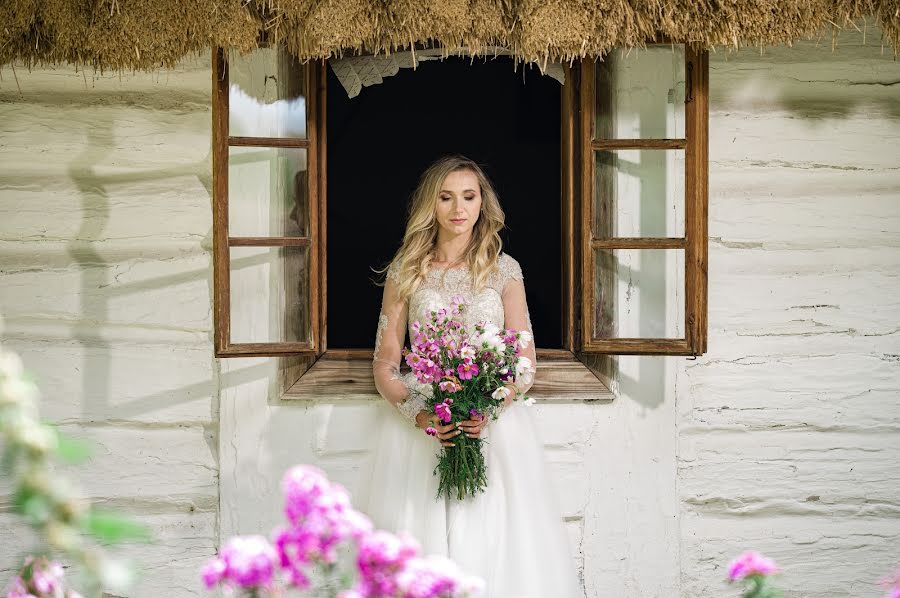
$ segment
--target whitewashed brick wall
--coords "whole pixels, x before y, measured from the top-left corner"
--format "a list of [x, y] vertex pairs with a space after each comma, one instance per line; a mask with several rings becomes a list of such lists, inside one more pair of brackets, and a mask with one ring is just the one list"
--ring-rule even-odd
[[[620, 359], [622, 395], [612, 404], [538, 405], [542, 433], [588, 597], [723, 596], [723, 566], [737, 551], [752, 547], [771, 553], [785, 565], [784, 582], [803, 596], [877, 596], [872, 581], [897, 561], [900, 413], [900, 194], [900, 64], [880, 55], [871, 32], [865, 49], [858, 35], [845, 35], [837, 53], [810, 45], [711, 57], [710, 351], [700, 359], [629, 357]], [[138, 516], [157, 530], [160, 544], [128, 548], [145, 565], [146, 577], [134, 595], [191, 595], [199, 592], [197, 570], [223, 536], [267, 530], [279, 520], [278, 481], [284, 469], [298, 462], [316, 463], [354, 490], [367, 450], [372, 403], [292, 403], [280, 401], [277, 359], [213, 360], [211, 343], [210, 76], [208, 60], [200, 59], [163, 74], [87, 77], [66, 68], [17, 71], [21, 93], [7, 67], [0, 82], [0, 310], [8, 319], [5, 340], [21, 352], [47, 395], [44, 414], [98, 443], [94, 460], [77, 473], [94, 498]], [[21, 548], [20, 529], [5, 516], [0, 522], [0, 573], [5, 578]]]
[[710, 170], [710, 332], [709, 353], [678, 373], [678, 494], [681, 524], [681, 595], [695, 597], [720, 597], [727, 560], [745, 548], [756, 548], [775, 558], [785, 569], [781, 583], [796, 596], [837, 597], [881, 596], [874, 583], [900, 562], [900, 249], [900, 63], [878, 49], [878, 33], [870, 30], [865, 48], [860, 34], [843, 34], [835, 54], [826, 38], [818, 48], [813, 44], [716, 56], [711, 60]]
[[[19, 351], [45, 393], [41, 412], [72, 435], [88, 438], [96, 445], [90, 465], [72, 470], [94, 500], [134, 516], [154, 529], [156, 544], [129, 546], [124, 552], [139, 561], [143, 576], [134, 596], [193, 595], [198, 591], [197, 569], [216, 549], [218, 534], [218, 369], [211, 350], [210, 273], [210, 73], [208, 61], [187, 62], [172, 73], [86, 78], [69, 68], [25, 70], [4, 68], [0, 85], [0, 309], [7, 323], [3, 341]], [[6, 513], [0, 539], [0, 583], [5, 584], [31, 542], [19, 526], [8, 527]], [[1, 502], [9, 504], [5, 486]]]

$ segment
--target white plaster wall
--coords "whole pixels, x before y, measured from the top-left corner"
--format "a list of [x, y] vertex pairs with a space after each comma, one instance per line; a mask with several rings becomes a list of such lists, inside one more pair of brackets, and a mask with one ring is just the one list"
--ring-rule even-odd
[[[70, 471], [95, 501], [130, 515], [151, 527], [157, 543], [128, 545], [122, 553], [139, 561], [142, 577], [132, 596], [193, 595], [199, 590], [197, 570], [215, 552], [218, 535], [218, 369], [211, 349], [210, 272], [210, 69], [208, 61], [188, 61], [171, 73], [92, 77], [69, 68], [0, 70], [0, 311], [5, 317], [4, 343], [19, 351], [44, 393], [42, 413], [72, 435], [87, 438], [95, 444], [90, 464]], [[33, 541], [9, 513], [4, 513], [0, 534], [0, 583], [5, 585]], [[8, 484], [3, 485], [0, 504], [8, 505]]]
[[879, 52], [878, 33], [870, 30], [865, 48], [860, 34], [843, 34], [833, 54], [828, 40], [785, 48], [714, 55], [711, 61], [710, 168], [710, 333], [708, 354], [694, 362], [679, 362], [678, 409], [678, 492], [681, 534], [681, 595], [695, 597], [722, 596], [726, 562], [743, 549], [756, 548], [773, 557], [785, 568], [781, 583], [794, 596], [838, 597], [883, 595], [874, 583], [900, 562], [900, 401], [900, 71], [900, 63]]
[[[811, 47], [712, 57], [711, 150], [710, 353], [693, 363], [679, 358], [621, 358], [621, 395], [613, 404], [537, 405], [541, 430], [588, 597], [722, 596], [723, 564], [742, 548], [760, 548], [781, 560], [797, 596], [876, 595], [872, 582], [897, 559], [898, 418], [900, 225], [899, 65], [848, 36], [838, 53]], [[278, 361], [271, 359], [213, 360], [210, 330], [209, 64], [190, 60], [172, 73], [84, 78], [68, 69], [18, 70], [19, 91], [8, 67], [0, 83], [0, 309], [7, 317], [6, 341], [20, 351], [46, 390], [45, 414], [99, 443], [91, 468], [79, 473], [92, 496], [137, 516], [159, 530], [160, 544], [129, 548], [145, 565], [148, 575], [134, 595], [192, 595], [198, 591], [196, 569], [214, 551], [219, 535], [266, 531], [279, 520], [278, 482], [284, 469], [298, 462], [316, 463], [353, 490], [369, 444], [372, 403], [286, 403], [279, 400]], [[4, 574], [21, 548], [20, 530], [3, 519], [0, 564]]]

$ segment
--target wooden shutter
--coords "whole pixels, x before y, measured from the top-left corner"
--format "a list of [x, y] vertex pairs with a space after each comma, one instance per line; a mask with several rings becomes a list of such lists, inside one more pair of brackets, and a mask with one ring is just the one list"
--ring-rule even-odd
[[613, 51], [600, 62], [585, 61], [581, 73], [580, 101], [581, 177], [580, 185], [581, 279], [580, 349], [586, 353], [695, 355], [705, 353], [707, 332], [707, 264], [708, 53], [680, 45], [651, 45], [645, 50]]
[[242, 55], [236, 51], [220, 49], [213, 51], [213, 200], [215, 348], [218, 357], [315, 353], [320, 344], [319, 241], [319, 155], [317, 122], [319, 74], [316, 63], [301, 64], [280, 47], [270, 47]]

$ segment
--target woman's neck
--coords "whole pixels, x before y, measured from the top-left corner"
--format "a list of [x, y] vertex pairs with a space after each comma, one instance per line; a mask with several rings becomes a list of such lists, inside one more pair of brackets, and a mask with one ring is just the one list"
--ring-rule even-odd
[[461, 235], [446, 239], [438, 238], [433, 249], [434, 257], [433, 261], [439, 264], [452, 264], [461, 261], [465, 256], [466, 250], [471, 239], [471, 232], [466, 236]]

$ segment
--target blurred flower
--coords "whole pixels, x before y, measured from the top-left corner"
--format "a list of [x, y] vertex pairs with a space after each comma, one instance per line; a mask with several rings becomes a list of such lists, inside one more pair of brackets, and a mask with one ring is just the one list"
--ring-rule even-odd
[[64, 585], [64, 570], [60, 562], [52, 561], [43, 556], [35, 557], [30, 555], [25, 558], [24, 564], [18, 575], [12, 579], [7, 590], [7, 598], [81, 598], [80, 594], [72, 590], [67, 590]]
[[887, 591], [886, 598], [900, 598], [900, 568], [897, 568], [893, 574], [885, 577], [879, 581], [879, 585], [882, 585]]
[[360, 541], [357, 556], [357, 565], [360, 576], [357, 589], [362, 594], [370, 598], [394, 597], [398, 588], [398, 575], [404, 568], [407, 562], [418, 555], [419, 545], [412, 537], [405, 535], [396, 535], [383, 531], [375, 531]]
[[466, 578], [454, 562], [442, 556], [430, 556], [425, 558], [413, 558], [409, 560], [404, 568], [397, 576], [397, 583], [400, 594], [403, 598], [442, 598], [448, 596], [461, 596], [483, 591], [483, 582], [475, 578]]
[[250, 536], [237, 536], [230, 538], [217, 557], [206, 564], [203, 569], [202, 575], [207, 587], [212, 587], [218, 583], [229, 585], [233, 584], [243, 588], [270, 588], [273, 582], [275, 569], [278, 556], [276, 551], [263, 536], [252, 535]]
[[740, 580], [750, 575], [755, 575], [767, 576], [780, 571], [774, 561], [754, 551], [747, 551], [739, 556], [730, 563], [729, 568], [729, 580], [734, 581]]

